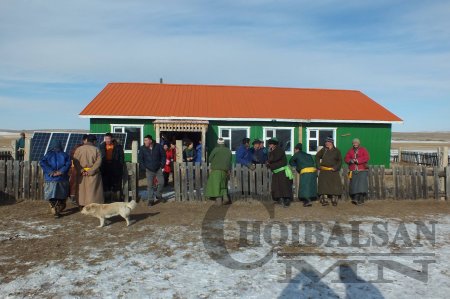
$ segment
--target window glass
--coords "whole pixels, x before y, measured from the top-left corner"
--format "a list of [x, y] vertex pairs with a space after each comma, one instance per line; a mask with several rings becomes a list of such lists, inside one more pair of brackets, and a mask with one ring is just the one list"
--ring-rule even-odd
[[142, 144], [141, 135], [141, 127], [125, 127], [125, 133], [127, 133], [126, 150], [131, 150], [132, 148], [132, 141], [138, 141], [138, 145], [140, 145]]
[[229, 129], [222, 129], [221, 132], [221, 136], [222, 138], [226, 138], [230, 137], [229, 133]]
[[243, 129], [232, 129], [231, 132], [231, 149], [232, 151], [236, 151], [238, 147], [242, 144], [242, 140], [247, 137], [247, 130]]
[[328, 137], [332, 137], [332, 139], [334, 134], [333, 130], [319, 130], [319, 144], [320, 146], [324, 146], [325, 140]]
[[276, 136], [279, 142], [279, 146], [285, 150], [286, 151], [291, 151], [291, 142], [292, 144], [291, 137], [291, 129], [277, 129], [276, 132]]
[[308, 150], [311, 152], [316, 152], [318, 147], [317, 144], [317, 140], [310, 140], [309, 142], [309, 146]]

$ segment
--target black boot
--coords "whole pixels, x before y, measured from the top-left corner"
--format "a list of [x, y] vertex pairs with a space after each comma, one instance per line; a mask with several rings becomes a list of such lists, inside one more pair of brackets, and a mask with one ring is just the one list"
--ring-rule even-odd
[[282, 203], [284, 208], [286, 208], [290, 206], [290, 203], [291, 199], [289, 198], [282, 198]]
[[359, 193], [355, 194], [353, 194], [352, 197], [352, 203], [356, 205], [358, 204], [359, 198]]
[[326, 206], [330, 204], [329, 203], [326, 197], [328, 195], [321, 195], [320, 200], [320, 204], [321, 202], [322, 206]]
[[338, 204], [338, 196], [334, 195], [332, 195], [331, 200], [333, 206], [337, 206]]
[[275, 204], [281, 204], [281, 199], [279, 198], [273, 198], [274, 205]]
[[358, 198], [357, 205], [363, 205], [364, 203], [364, 196], [365, 198], [364, 194], [360, 193], [358, 193], [359, 197]]
[[310, 198], [305, 198], [304, 201], [303, 206], [306, 207], [311, 207], [312, 205]]

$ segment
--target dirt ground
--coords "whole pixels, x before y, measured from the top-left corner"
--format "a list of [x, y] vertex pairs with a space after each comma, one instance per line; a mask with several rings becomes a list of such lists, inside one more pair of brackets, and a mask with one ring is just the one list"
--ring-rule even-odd
[[[87, 259], [89, 248], [102, 248], [102, 255], [90, 259], [89, 263], [93, 265], [107, 259], [112, 255], [151, 234], [156, 233], [159, 227], [182, 227], [194, 231], [200, 231], [205, 214], [212, 205], [211, 203], [179, 203], [175, 202], [161, 203], [149, 208], [142, 201], [132, 213], [133, 224], [126, 228], [124, 220], [119, 217], [111, 218], [109, 224], [103, 228], [97, 228], [98, 220], [79, 213], [78, 208], [71, 204], [68, 205], [63, 217], [55, 219], [51, 216], [47, 203], [43, 201], [24, 201], [0, 206], [0, 277], [2, 282], [7, 282], [27, 274], [32, 268], [54, 262], [67, 262], [69, 267], [72, 259], [66, 260], [67, 256], [77, 256], [81, 259]], [[355, 206], [348, 202], [342, 202], [336, 207], [329, 206], [323, 207], [316, 202], [312, 208], [305, 208], [298, 202], [294, 202], [290, 208], [275, 207], [274, 220], [286, 222], [294, 220], [338, 221], [347, 222], [354, 217], [376, 217], [412, 221], [416, 219], [432, 219], [437, 216], [450, 214], [450, 203], [443, 201], [383, 201], [370, 201], [363, 206]], [[229, 208], [226, 219], [231, 221], [236, 220], [269, 220], [269, 215], [263, 205], [255, 201], [248, 202], [236, 202]], [[171, 249], [155, 243], [146, 250], [162, 255], [170, 255]], [[224, 207], [213, 207], [212, 218], [223, 213]], [[190, 237], [186, 236], [186, 243], [191, 242]]]

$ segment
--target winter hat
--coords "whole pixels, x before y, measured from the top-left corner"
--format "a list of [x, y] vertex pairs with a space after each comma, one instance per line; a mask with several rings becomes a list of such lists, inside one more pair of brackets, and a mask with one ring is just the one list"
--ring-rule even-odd
[[219, 138], [217, 141], [217, 143], [221, 145], [225, 144], [225, 142], [223, 138]]
[[329, 142], [334, 143], [334, 139], [330, 136], [326, 138], [325, 141], [325, 142]]
[[268, 144], [271, 144], [278, 145], [279, 143], [278, 139], [275, 137], [272, 138], [268, 140]]

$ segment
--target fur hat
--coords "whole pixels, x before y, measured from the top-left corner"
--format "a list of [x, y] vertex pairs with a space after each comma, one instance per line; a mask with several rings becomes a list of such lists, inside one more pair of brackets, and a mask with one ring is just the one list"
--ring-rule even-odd
[[268, 140], [268, 144], [271, 144], [278, 145], [279, 143], [278, 139], [275, 137], [272, 138]]

